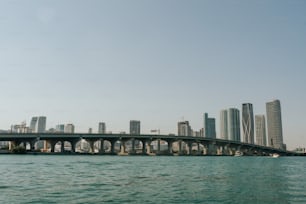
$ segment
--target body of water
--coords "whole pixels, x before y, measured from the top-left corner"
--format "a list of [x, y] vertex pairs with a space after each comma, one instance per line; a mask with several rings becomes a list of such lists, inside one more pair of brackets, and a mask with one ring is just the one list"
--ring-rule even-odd
[[0, 155], [0, 170], [1, 174], [0, 185], [0, 203], [114, 203], [272, 203], [306, 203], [306, 157], [282, 157], [278, 158], [262, 157], [209, 157], [141, 156], [83, 156], [51, 155]]

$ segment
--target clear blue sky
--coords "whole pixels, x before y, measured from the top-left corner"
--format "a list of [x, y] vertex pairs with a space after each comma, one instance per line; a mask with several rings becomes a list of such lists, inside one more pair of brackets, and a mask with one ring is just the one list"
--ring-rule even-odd
[[177, 133], [177, 122], [182, 119], [189, 120], [194, 131], [203, 127], [202, 113], [207, 112], [217, 120], [217, 134], [219, 134], [219, 114], [221, 109], [232, 107], [241, 108], [241, 104], [247, 102], [253, 103], [255, 114], [265, 114], [265, 102], [275, 99], [280, 99], [282, 107], [284, 141], [289, 147], [306, 146], [306, 15], [306, 1], [300, 0], [239, 1], [171, 0], [120, 0], [105, 1], [99, 0], [27, 1], [1, 0], [0, 5], [0, 129], [9, 129], [10, 125], [26, 120], [29, 124], [32, 115], [47, 115], [47, 127], [51, 128], [60, 123], [75, 123], [77, 132], [86, 132], [91, 126], [96, 132], [99, 120], [106, 122], [107, 129], [114, 132], [129, 130], [129, 119], [141, 120], [142, 132], [147, 134], [152, 129], [160, 129], [162, 134]]

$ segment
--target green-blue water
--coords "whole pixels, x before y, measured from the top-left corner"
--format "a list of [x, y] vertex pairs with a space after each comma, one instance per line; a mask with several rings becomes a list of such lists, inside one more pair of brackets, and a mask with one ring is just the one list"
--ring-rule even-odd
[[127, 203], [274, 203], [306, 203], [306, 157], [282, 157], [278, 158], [260, 157], [172, 157], [161, 156], [157, 157], [141, 156], [90, 156], [6, 155], [0, 155], [0, 170], [1, 174], [0, 185], [0, 203]]

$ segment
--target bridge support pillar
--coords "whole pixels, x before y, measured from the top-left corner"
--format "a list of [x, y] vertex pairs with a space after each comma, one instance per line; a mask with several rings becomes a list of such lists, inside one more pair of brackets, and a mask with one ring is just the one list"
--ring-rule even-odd
[[193, 143], [192, 142], [188, 142], [188, 154], [191, 155], [192, 155], [192, 145]]
[[200, 143], [197, 143], [197, 154], [200, 155], [201, 155]]
[[46, 152], [47, 152], [48, 148], [48, 141], [46, 140], [44, 140], [43, 145], [43, 151]]
[[203, 149], [203, 153], [204, 155], [208, 155], [209, 153], [208, 148], [208, 144], [203, 144], [204, 148]]
[[161, 154], [160, 141], [160, 139], [158, 139], [157, 142], [157, 150], [156, 154]]
[[75, 153], [76, 151], [76, 145], [77, 141], [70, 141], [71, 147], [71, 152]]
[[37, 140], [31, 140], [30, 142], [29, 140], [30, 150], [31, 151], [33, 151], [34, 150], [35, 142]]
[[94, 141], [90, 140], [88, 142], [90, 146], [90, 150], [89, 151], [90, 153], [94, 153]]
[[146, 141], [145, 140], [141, 140], [142, 144], [142, 154], [145, 155], [146, 153]]
[[135, 138], [132, 138], [131, 142], [132, 148], [131, 153], [134, 154], [136, 153], [135, 146]]
[[64, 141], [62, 139], [61, 144], [61, 152], [63, 153], [65, 150], [64, 145]]
[[104, 146], [104, 140], [102, 139], [100, 139], [100, 143], [99, 152], [100, 154], [104, 154], [105, 153]]
[[120, 146], [120, 154], [125, 154], [125, 143], [122, 139], [121, 141]]
[[218, 145], [217, 148], [217, 155], [223, 155], [223, 146], [222, 145]]
[[231, 156], [235, 155], [236, 150], [237, 149], [232, 147], [230, 148], [229, 149], [230, 155], [233, 155]]
[[179, 143], [179, 152], [178, 150], [179, 155], [182, 155], [182, 141], [177, 142]]
[[228, 157], [229, 153], [229, 148], [227, 144], [223, 145], [222, 149], [223, 147], [223, 155], [227, 155]]
[[168, 152], [169, 154], [173, 154], [173, 150], [172, 152], [173, 146], [173, 142], [171, 141], [167, 141], [168, 145]]
[[12, 151], [13, 150], [15, 146], [15, 142], [14, 141], [10, 141], [9, 144], [9, 150]]
[[51, 152], [54, 152], [56, 143], [58, 142], [51, 140], [48, 142], [50, 142], [51, 150]]
[[146, 150], [147, 154], [151, 154], [151, 145], [152, 141], [150, 139], [146, 144]]
[[111, 154], [115, 154], [115, 145], [117, 141], [112, 140], [110, 141], [111, 145], [111, 152], [110, 150]]
[[209, 144], [208, 145], [208, 154], [211, 155], [216, 155], [217, 153], [217, 149], [215, 144], [211, 143]]
[[258, 149], [257, 152], [258, 157], [259, 156], [263, 156], [263, 151]]

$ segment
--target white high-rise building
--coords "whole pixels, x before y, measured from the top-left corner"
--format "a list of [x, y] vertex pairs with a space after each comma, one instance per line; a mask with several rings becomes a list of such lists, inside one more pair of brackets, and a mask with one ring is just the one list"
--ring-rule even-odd
[[130, 122], [130, 134], [136, 135], [140, 135], [140, 121], [132, 120]]
[[189, 121], [181, 121], [183, 122], [178, 122], [178, 136], [192, 136], [191, 132], [192, 132], [191, 128], [189, 124]]
[[74, 133], [75, 129], [75, 126], [72, 124], [66, 124], [65, 127], [64, 133]]
[[[30, 131], [33, 133], [45, 133], [46, 131], [46, 117], [44, 116], [38, 116], [40, 117], [34, 116], [36, 117], [32, 117], [30, 125]], [[45, 145], [44, 144], [45, 142], [41, 140], [35, 143], [35, 149], [43, 149]]]
[[240, 136], [240, 121], [239, 110], [235, 108], [231, 108], [227, 110], [222, 110], [220, 113], [220, 119], [221, 127], [220, 125], [221, 135], [221, 139], [224, 139], [236, 141], [241, 141]]
[[32, 117], [30, 124], [30, 129], [32, 133], [33, 131], [33, 134], [36, 130], [37, 123], [38, 119], [38, 117]]
[[242, 122], [243, 132], [244, 142], [247, 143], [254, 144], [254, 122], [253, 109], [253, 105], [249, 103], [245, 103], [243, 104], [242, 105]]
[[220, 115], [220, 138], [226, 140], [228, 140], [228, 111], [226, 110], [221, 110]]
[[266, 146], [266, 133], [265, 116], [263, 115], [255, 115], [255, 119], [256, 135], [256, 143], [257, 145]]
[[42, 133], [46, 131], [46, 117], [44, 116], [40, 116], [39, 118], [38, 116], [37, 129], [37, 133]]
[[283, 143], [282, 121], [281, 112], [281, 108], [280, 101], [278, 100], [273, 100], [275, 101], [267, 102], [266, 105], [267, 118], [268, 134], [268, 143], [270, 147], [272, 147], [282, 149], [286, 149], [286, 145], [284, 144]]
[[106, 132], [106, 126], [104, 122], [100, 122], [99, 124], [98, 131], [99, 134], [105, 134]]
[[46, 131], [46, 117], [44, 116], [40, 116], [38, 117], [32, 117], [30, 125], [31, 132], [36, 133], [42, 133]]

